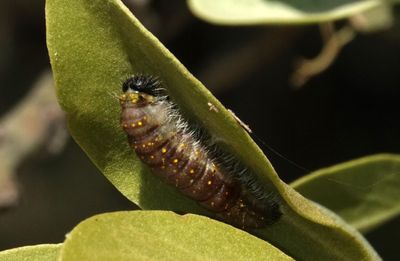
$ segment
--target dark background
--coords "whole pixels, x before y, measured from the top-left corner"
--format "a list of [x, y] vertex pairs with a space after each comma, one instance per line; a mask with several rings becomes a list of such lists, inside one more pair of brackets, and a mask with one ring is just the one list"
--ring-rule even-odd
[[[400, 89], [400, 26], [398, 18], [391, 29], [369, 34], [360, 34], [344, 48], [332, 66], [325, 72], [312, 79], [300, 89], [291, 88], [288, 80], [293, 71], [294, 62], [300, 57], [315, 57], [323, 45], [318, 26], [286, 27], [269, 26], [229, 27], [212, 25], [199, 20], [189, 12], [184, 1], [157, 1], [147, 6], [135, 7], [135, 1], [126, 1], [141, 21], [176, 55], [178, 59], [218, 97], [225, 106], [233, 110], [263, 140], [286, 157], [308, 169], [313, 170], [366, 155], [384, 152], [400, 153], [400, 130], [399, 111]], [[62, 242], [66, 233], [82, 220], [97, 213], [134, 208], [100, 173], [71, 138], [62, 154], [52, 157], [36, 155], [25, 160], [18, 169], [17, 178], [21, 197], [17, 206], [0, 212], [0, 250], [23, 245], [56, 242]], [[44, 1], [17, 0], [0, 2], [0, 112], [3, 116], [24, 96], [44, 70], [50, 69], [45, 39]], [[385, 260], [397, 260], [400, 237], [400, 219], [397, 218], [375, 231], [368, 234], [367, 238]], [[266, 153], [284, 181], [289, 182], [307, 173], [265, 149]]]

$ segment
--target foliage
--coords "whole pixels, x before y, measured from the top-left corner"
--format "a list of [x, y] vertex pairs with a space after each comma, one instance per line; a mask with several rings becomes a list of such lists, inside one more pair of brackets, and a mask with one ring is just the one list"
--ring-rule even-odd
[[347, 17], [374, 9], [384, 4], [382, 0], [367, 0], [363, 1], [355, 0], [342, 0], [320, 1], [302, 0], [298, 1], [292, 0], [279, 0], [275, 1], [261, 0], [248, 0], [244, 1], [230, 0], [221, 0], [217, 1], [209, 0], [188, 0], [188, 4], [193, 13], [200, 18], [213, 23], [230, 25], [245, 24], [288, 24], [311, 23], [325, 22]]
[[0, 261], [21, 261], [25, 260], [34, 261], [46, 261], [57, 260], [61, 246], [61, 244], [42, 244], [44, 245], [29, 246], [12, 249], [0, 252]]
[[267, 256], [272, 260], [293, 260], [271, 245], [244, 232], [207, 218], [195, 215], [187, 215], [181, 216], [171, 212], [153, 211], [132, 211], [128, 212], [120, 212], [98, 215], [82, 222], [70, 233], [61, 250], [60, 260], [184, 260], [206, 260], [211, 258], [215, 260], [258, 260], [260, 256]]
[[399, 191], [400, 183], [400, 155], [383, 154], [366, 157], [323, 169], [317, 171], [295, 181], [291, 185], [304, 196], [317, 202], [322, 205], [327, 207], [339, 215], [350, 224], [359, 230], [365, 233], [399, 215], [400, 211], [400, 195]]
[[[391, 194], [384, 189], [399, 176], [392, 175], [397, 167], [398, 156], [379, 156], [368, 158], [317, 172], [295, 183], [294, 186], [311, 199], [326, 206], [320, 206], [305, 198], [280, 180], [266, 157], [231, 115], [209, 91], [149, 32], [140, 23], [119, 0], [48, 0], [46, 6], [47, 42], [56, 84], [59, 102], [68, 115], [69, 129], [74, 138], [95, 164], [123, 195], [145, 210], [159, 209], [198, 214], [178, 216], [171, 212], [145, 211], [110, 213], [93, 217], [79, 224], [67, 237], [59, 256], [61, 260], [81, 260], [97, 258], [138, 259], [149, 259], [167, 256], [176, 259], [204, 259], [211, 256], [219, 260], [232, 256], [253, 259], [287, 260], [293, 258], [303, 260], [366, 260], [380, 260], [379, 256], [358, 231], [325, 207], [333, 209], [351, 224], [363, 229], [371, 228], [384, 222], [399, 212], [395, 200], [390, 201], [390, 209], [368, 197], [369, 193], [358, 193], [359, 177], [367, 169], [369, 175], [375, 175], [360, 186], [374, 187], [374, 196], [387, 200]], [[187, 119], [203, 126], [221, 145], [254, 171], [265, 188], [276, 191], [282, 199], [283, 218], [279, 222], [264, 229], [251, 231], [257, 238], [248, 233], [198, 215], [212, 215], [168, 186], [162, 183], [134, 156], [119, 125], [119, 105], [115, 95], [119, 93], [122, 81], [130, 74], [144, 73], [156, 75], [162, 80], [169, 93]], [[328, 187], [327, 181], [339, 181], [337, 186], [330, 186], [333, 192], [340, 194], [344, 184], [356, 187], [348, 193], [358, 201], [349, 207], [359, 207], [351, 214], [340, 210], [349, 204], [342, 198], [328, 198], [320, 192], [320, 186]], [[366, 213], [378, 218], [366, 225], [359, 225]], [[216, 107], [215, 111], [209, 110], [209, 103]], [[1, 254], [18, 253], [12, 250]], [[367, 211], [362, 212], [361, 206], [366, 206]], [[40, 252], [31, 256], [41, 256]]]

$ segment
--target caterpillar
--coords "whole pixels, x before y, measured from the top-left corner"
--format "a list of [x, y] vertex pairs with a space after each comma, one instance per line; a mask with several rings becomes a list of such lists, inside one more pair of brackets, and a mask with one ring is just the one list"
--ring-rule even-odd
[[127, 136], [129, 143], [143, 163], [150, 167], [154, 173], [167, 183], [174, 186], [183, 194], [196, 201], [202, 206], [215, 214], [217, 219], [242, 229], [261, 228], [278, 220], [282, 214], [277, 200], [257, 200], [256, 196], [251, 194], [245, 184], [238, 179], [236, 171], [226, 167], [213, 157], [207, 148], [194, 134], [183, 119], [176, 107], [163, 93], [160, 82], [156, 77], [144, 75], [132, 75], [122, 85], [123, 94], [119, 98], [121, 109], [120, 123]]

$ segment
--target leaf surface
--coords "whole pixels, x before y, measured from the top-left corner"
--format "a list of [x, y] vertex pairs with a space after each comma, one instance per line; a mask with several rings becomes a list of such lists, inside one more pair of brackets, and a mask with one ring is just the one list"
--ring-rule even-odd
[[0, 261], [56, 261], [61, 248], [61, 244], [43, 244], [39, 245], [27, 246], [11, 249], [0, 252]]
[[367, 232], [376, 227], [386, 222], [400, 214], [400, 155], [380, 154], [358, 159], [319, 170], [308, 175], [292, 183], [292, 186], [304, 196], [330, 209], [339, 215], [351, 225], [363, 232]]
[[68, 235], [61, 252], [61, 260], [65, 261], [82, 260], [293, 260], [278, 249], [262, 240], [224, 224], [205, 217], [194, 215], [188, 215], [180, 216], [172, 212], [154, 211], [131, 211], [129, 212], [119, 212], [97, 215], [82, 222]]
[[207, 0], [187, 0], [188, 4], [192, 12], [200, 18], [212, 23], [228, 25], [275, 24], [288, 24], [317, 23], [335, 20], [355, 15], [376, 7], [382, 4], [382, 0], [331, 0], [327, 1], [303, 0]]

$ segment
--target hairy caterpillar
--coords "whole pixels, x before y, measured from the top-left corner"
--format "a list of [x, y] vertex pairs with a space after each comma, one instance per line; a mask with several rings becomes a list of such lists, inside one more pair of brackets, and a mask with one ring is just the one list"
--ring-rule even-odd
[[212, 157], [205, 146], [195, 138], [172, 103], [166, 97], [161, 95], [160, 82], [152, 76], [137, 75], [129, 78], [123, 83], [122, 89], [124, 93], [119, 98], [122, 110], [121, 115], [121, 124], [128, 137], [128, 141], [142, 161], [167, 183], [173, 185], [183, 194], [196, 201], [202, 206], [215, 213], [218, 218], [225, 222], [241, 228], [261, 228], [279, 219], [281, 215], [278, 202], [274, 200], [257, 200], [255, 196], [250, 194], [245, 184], [236, 178], [237, 174], [225, 167]]

